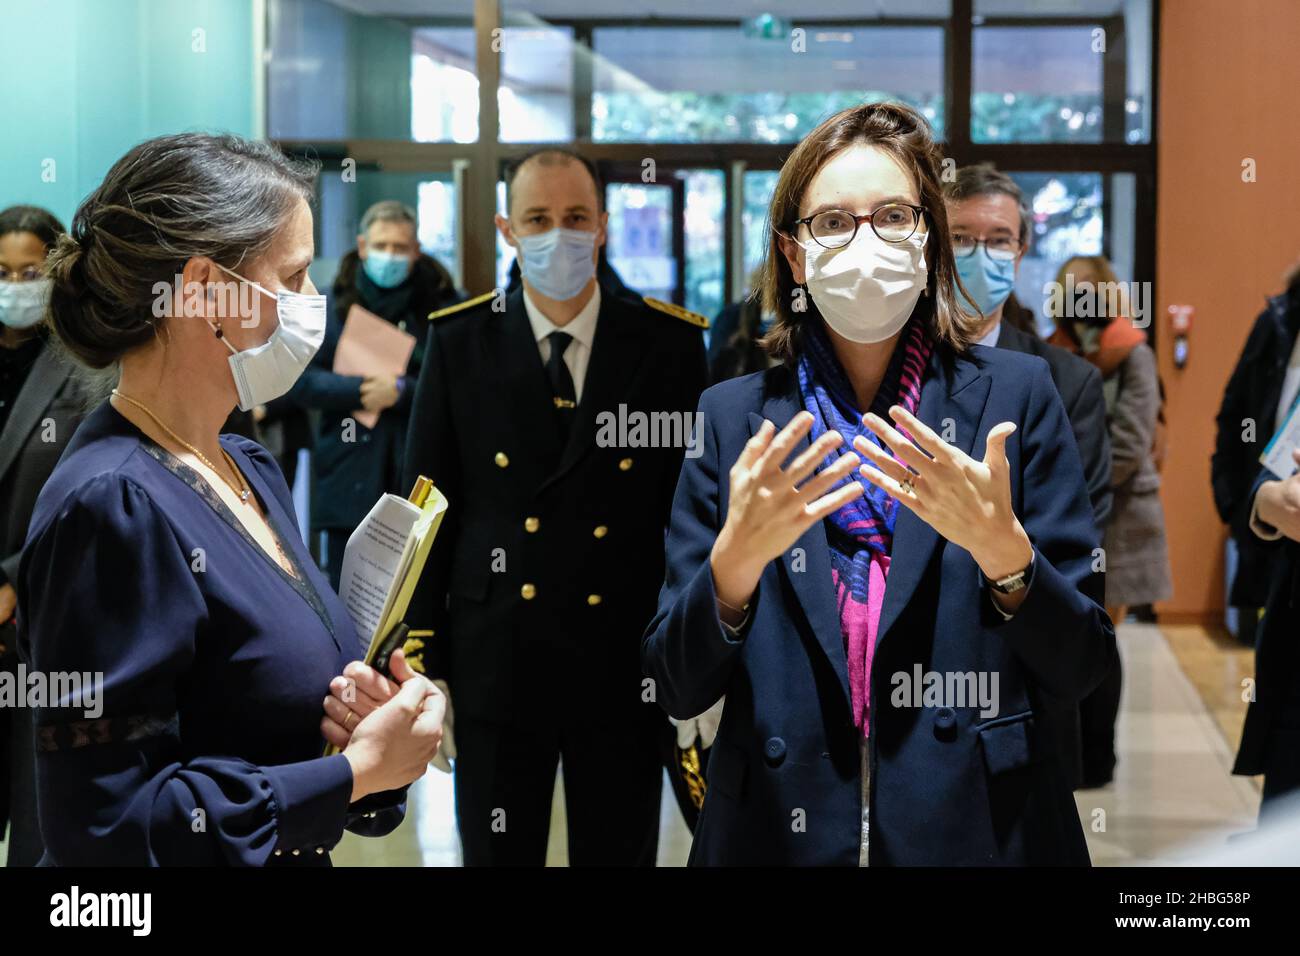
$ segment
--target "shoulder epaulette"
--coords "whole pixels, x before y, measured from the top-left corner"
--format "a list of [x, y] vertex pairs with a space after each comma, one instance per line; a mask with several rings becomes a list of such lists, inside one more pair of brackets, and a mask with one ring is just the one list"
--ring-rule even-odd
[[651, 308], [662, 312], [704, 329], [709, 328], [709, 320], [703, 315], [686, 309], [673, 303], [663, 301], [648, 296], [643, 298], [644, 303]]
[[432, 320], [447, 316], [481, 304], [490, 300], [497, 295], [497, 290], [493, 290], [476, 297], [471, 298], [451, 306], [430, 313], [427, 319]]

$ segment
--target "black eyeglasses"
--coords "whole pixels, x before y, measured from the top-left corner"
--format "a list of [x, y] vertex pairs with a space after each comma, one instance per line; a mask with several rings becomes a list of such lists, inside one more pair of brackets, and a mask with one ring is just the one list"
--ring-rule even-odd
[[1020, 252], [1021, 244], [1018, 237], [995, 237], [984, 240], [977, 240], [972, 237], [958, 234], [952, 237], [953, 250], [955, 258], [965, 258], [973, 255], [977, 246], [982, 244], [991, 259], [999, 261], [1013, 261]]
[[927, 211], [924, 206], [898, 203], [891, 203], [881, 206], [867, 215], [857, 216], [845, 210], [836, 209], [824, 211], [812, 216], [797, 220], [792, 224], [796, 240], [799, 226], [805, 226], [813, 240], [826, 249], [837, 249], [846, 246], [853, 241], [861, 224], [869, 223], [874, 233], [883, 241], [893, 243], [905, 241], [914, 234]]

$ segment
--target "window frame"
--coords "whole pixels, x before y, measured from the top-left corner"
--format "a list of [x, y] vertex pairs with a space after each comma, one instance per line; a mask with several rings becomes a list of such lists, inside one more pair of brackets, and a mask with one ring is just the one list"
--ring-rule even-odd
[[[1152, 134], [1149, 143], [1125, 143], [1123, 112], [1104, 110], [1103, 143], [974, 143], [971, 138], [974, 30], [979, 27], [1103, 25], [1108, 39], [1103, 68], [1103, 103], [1123, 102], [1126, 96], [1126, 55], [1123, 16], [974, 16], [975, 0], [951, 0], [949, 17], [892, 17], [860, 20], [791, 18], [794, 25], [812, 27], [818, 24], [941, 28], [944, 36], [944, 156], [962, 164], [989, 160], [1004, 172], [1094, 172], [1103, 174], [1103, 209], [1110, 210], [1110, 173], [1135, 174], [1134, 280], [1154, 282], [1157, 156], [1160, 3], [1152, 2], [1149, 123]], [[479, 135], [476, 143], [419, 143], [406, 140], [277, 140], [286, 152], [316, 156], [325, 163], [324, 176], [349, 159], [360, 168], [453, 175], [457, 190], [461, 280], [471, 295], [495, 286], [496, 183], [510, 161], [544, 143], [501, 143], [497, 102], [501, 54], [493, 49], [495, 29], [516, 25], [514, 17], [502, 17], [502, 0], [473, 0], [476, 64], [479, 83]], [[734, 143], [592, 143], [593, 58], [573, 57], [574, 146], [595, 162], [606, 180], [619, 179], [649, 156], [667, 177], [677, 168], [719, 169], [725, 176], [724, 287], [733, 301], [743, 293], [743, 238], [740, 234], [744, 171], [779, 168], [794, 144]], [[573, 30], [574, 42], [590, 49], [594, 30], [601, 27], [739, 26], [739, 17], [692, 20], [588, 17], [548, 20], [546, 24]], [[444, 17], [404, 18], [412, 26], [465, 25], [465, 19]], [[1107, 221], [1102, 250], [1110, 256], [1112, 231]], [[265, 36], [269, 46], [271, 12], [267, 3]], [[263, 84], [263, 101], [270, 100], [268, 58], [268, 82]], [[678, 275], [685, 276], [684, 257]]]

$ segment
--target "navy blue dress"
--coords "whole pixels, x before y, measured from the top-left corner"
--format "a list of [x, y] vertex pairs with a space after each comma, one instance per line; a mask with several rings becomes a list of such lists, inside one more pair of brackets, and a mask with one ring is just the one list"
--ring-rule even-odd
[[380, 836], [399, 825], [404, 791], [376, 794], [350, 806], [352, 770], [343, 756], [323, 757], [319, 725], [329, 682], [363, 651], [344, 607], [313, 563], [297, 531], [289, 489], [271, 455], [252, 441], [228, 434], [220, 439], [254, 491], [296, 573], [289, 574], [267, 555], [199, 475], [146, 436], [106, 402], [91, 414], [77, 433], [37, 500], [18, 576], [19, 645], [37, 672], [102, 672], [100, 708], [43, 706], [36, 709], [37, 806], [47, 865], [328, 865], [328, 853], [346, 830]]

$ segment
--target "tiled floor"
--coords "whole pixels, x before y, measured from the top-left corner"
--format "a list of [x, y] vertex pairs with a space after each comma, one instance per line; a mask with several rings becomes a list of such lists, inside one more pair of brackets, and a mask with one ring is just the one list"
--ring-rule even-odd
[[[1119, 630], [1125, 677], [1117, 739], [1120, 756], [1115, 781], [1105, 789], [1077, 792], [1076, 799], [1096, 865], [1138, 865], [1185, 860], [1193, 843], [1200, 848], [1221, 845], [1228, 835], [1252, 829], [1259, 801], [1258, 781], [1229, 775], [1244, 710], [1242, 680], [1253, 675], [1252, 653], [1228, 639], [1201, 628], [1124, 624]], [[338, 865], [458, 866], [459, 844], [453, 823], [451, 778], [432, 769], [417, 785], [406, 821], [386, 839], [369, 840], [348, 835], [333, 857]], [[691, 839], [665, 784], [659, 856], [660, 866], [684, 865]], [[567, 864], [561, 779], [557, 779], [548, 865]]]
[[[1125, 677], [1117, 733], [1118, 764], [1114, 782], [1106, 788], [1075, 793], [1095, 865], [1127, 865], [1172, 862], [1187, 854], [1189, 846], [1225, 839], [1228, 834], [1253, 829], [1260, 799], [1257, 781], [1229, 774], [1245, 704], [1233, 715], [1230, 676], [1243, 664], [1250, 674], [1250, 653], [1226, 642], [1218, 643], [1201, 628], [1169, 628], [1167, 635], [1154, 625], [1124, 624], [1118, 633]], [[1197, 690], [1205, 687], [1208, 701]]]
[[[404, 823], [385, 839], [364, 839], [348, 834], [333, 855], [335, 865], [395, 865], [459, 866], [461, 862], [459, 841], [453, 823], [452, 777], [432, 769], [415, 786], [415, 795]], [[661, 809], [658, 866], [684, 866], [689, 852], [691, 836], [683, 821], [665, 777]], [[548, 866], [567, 866], [562, 771], [557, 778], [552, 810], [551, 831], [546, 862]]]
[[1234, 751], [1239, 741], [1246, 708], [1246, 681], [1254, 678], [1254, 653], [1252, 648], [1245, 647], [1223, 630], [1211, 630], [1198, 626], [1162, 626], [1160, 630], [1183, 670]]

